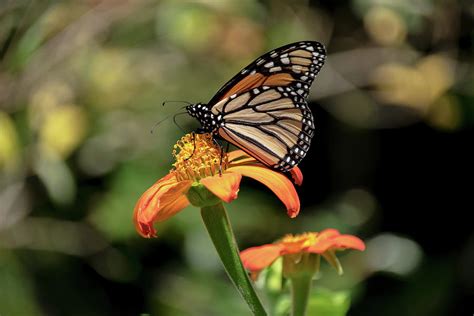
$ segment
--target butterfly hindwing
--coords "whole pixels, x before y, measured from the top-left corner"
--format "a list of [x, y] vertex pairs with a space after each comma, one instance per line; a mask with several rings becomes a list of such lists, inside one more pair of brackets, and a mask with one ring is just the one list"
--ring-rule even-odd
[[305, 98], [300, 95], [291, 87], [278, 87], [262, 86], [225, 99], [212, 108], [212, 114], [222, 117], [222, 123], [217, 133], [223, 138], [246, 152], [268, 166], [284, 171], [291, 169], [303, 159], [309, 148], [314, 131], [314, 123], [312, 115], [307, 105]]

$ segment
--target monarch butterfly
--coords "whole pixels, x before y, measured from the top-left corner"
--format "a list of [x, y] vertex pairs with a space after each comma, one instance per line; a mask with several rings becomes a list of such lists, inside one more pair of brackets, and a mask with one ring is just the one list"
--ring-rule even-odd
[[264, 54], [246, 67], [225, 84], [207, 104], [198, 103], [187, 106], [186, 111], [200, 122], [201, 126], [198, 132], [214, 134], [240, 148], [259, 161], [268, 166], [283, 172], [287, 171], [296, 166], [305, 156], [308, 152], [315, 128], [312, 114], [306, 100], [311, 84], [323, 65], [326, 57], [325, 47], [320, 43], [315, 41], [302, 41], [283, 46]]

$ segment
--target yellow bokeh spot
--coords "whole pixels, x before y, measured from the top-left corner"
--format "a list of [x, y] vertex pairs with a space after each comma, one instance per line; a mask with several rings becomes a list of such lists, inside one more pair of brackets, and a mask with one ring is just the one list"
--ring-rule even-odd
[[85, 112], [81, 107], [74, 105], [63, 105], [56, 108], [49, 113], [45, 119], [39, 131], [41, 144], [44, 149], [52, 151], [63, 158], [66, 158], [78, 147], [85, 136], [87, 128], [87, 120]]
[[408, 106], [417, 110], [422, 114], [426, 114], [432, 104], [452, 86], [454, 82], [454, 69], [452, 64], [449, 59], [441, 55], [431, 55], [421, 59], [415, 66], [411, 67], [395, 63], [389, 63], [376, 68], [372, 75], [372, 79], [376, 87], [376, 95], [384, 102], [388, 103]]
[[364, 25], [368, 33], [375, 42], [382, 45], [389, 45], [400, 44], [405, 40], [407, 31], [406, 30], [406, 25], [404, 21], [397, 12], [389, 8], [377, 6], [370, 9], [364, 17]]
[[45, 118], [60, 105], [70, 103], [74, 97], [74, 93], [70, 85], [63, 81], [49, 81], [42, 84], [30, 95], [28, 113], [30, 125], [36, 130], [42, 125]]
[[87, 70], [90, 82], [89, 81], [92, 96], [95, 100], [94, 104], [104, 108], [117, 107], [122, 106], [128, 102], [133, 94], [137, 85], [136, 78], [133, 67], [131, 57], [127, 52], [117, 49], [103, 49], [96, 52], [93, 56]]
[[14, 123], [8, 115], [4, 112], [0, 112], [0, 171], [14, 169], [18, 165], [19, 147], [19, 143], [17, 134]]
[[452, 62], [447, 58], [441, 55], [431, 55], [419, 60], [421, 61], [417, 64], [417, 68], [421, 73], [425, 79], [427, 84], [427, 91], [428, 96], [432, 101], [438, 98], [448, 89], [453, 85], [454, 81], [454, 66]]
[[373, 74], [373, 80], [377, 88], [376, 94], [383, 102], [394, 104], [407, 105], [417, 109], [422, 112], [424, 112], [429, 101], [426, 91], [427, 87], [425, 79], [421, 73], [416, 69], [397, 64], [386, 64], [377, 68]]
[[428, 115], [428, 122], [433, 126], [440, 129], [445, 130], [453, 130], [457, 128], [460, 124], [462, 116], [461, 114], [459, 105], [456, 98], [449, 95], [445, 95], [436, 101], [430, 108]]

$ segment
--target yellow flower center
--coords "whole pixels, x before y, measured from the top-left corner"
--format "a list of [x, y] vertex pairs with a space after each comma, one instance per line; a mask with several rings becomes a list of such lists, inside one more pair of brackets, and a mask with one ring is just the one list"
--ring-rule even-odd
[[317, 233], [309, 232], [310, 233], [306, 233], [295, 235], [289, 234], [283, 237], [281, 241], [282, 244], [284, 244], [289, 252], [295, 252], [293, 253], [299, 252], [304, 249], [316, 243], [317, 239]]
[[215, 142], [211, 134], [195, 134], [193, 133], [184, 135], [176, 144], [173, 150], [173, 155], [176, 161], [173, 165], [174, 169], [173, 171], [178, 181], [187, 180], [192, 180], [197, 181], [202, 178], [213, 176], [222, 172], [228, 167], [228, 157]]

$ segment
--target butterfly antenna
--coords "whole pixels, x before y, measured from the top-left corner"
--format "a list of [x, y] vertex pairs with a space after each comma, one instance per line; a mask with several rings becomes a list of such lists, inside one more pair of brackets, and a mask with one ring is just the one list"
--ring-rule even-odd
[[[178, 113], [173, 113], [168, 115], [164, 118], [159, 121], [154, 125], [150, 131], [150, 132], [152, 135], [154, 131], [158, 125], [159, 125], [168, 119], [172, 116], [173, 116], [173, 121], [177, 127], [181, 129], [180, 130], [184, 132], [184, 131], [176, 121], [176, 116], [188, 113], [186, 112], [182, 112]], [[187, 106], [184, 106], [179, 109], [181, 110], [183, 109]], [[174, 102], [172, 101], [165, 101], [168, 102]], [[165, 103], [166, 102], [163, 102], [163, 106]], [[184, 100], [183, 102], [185, 102]]]
[[183, 115], [188, 113], [186, 112], [179, 112], [181, 113], [174, 114], [173, 119], [174, 124], [184, 133], [186, 133], [186, 132], [178, 123], [176, 119], [179, 115]]
[[152, 135], [154, 131], [158, 125], [159, 125], [171, 117], [174, 114], [169, 114], [171, 115], [168, 115], [164, 118], [159, 121], [151, 128], [150, 132]]

